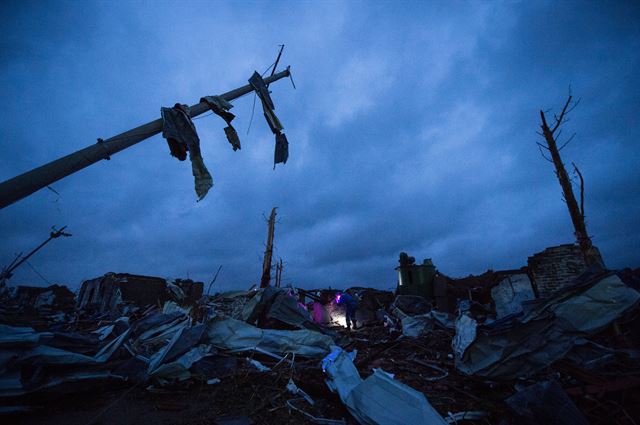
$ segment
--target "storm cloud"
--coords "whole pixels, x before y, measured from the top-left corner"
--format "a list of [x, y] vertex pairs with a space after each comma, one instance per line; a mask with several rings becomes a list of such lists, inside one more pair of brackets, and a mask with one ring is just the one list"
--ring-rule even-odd
[[284, 282], [305, 287], [365, 285], [382, 288], [394, 287], [398, 252], [432, 259], [441, 272], [454, 276], [525, 265], [527, 256], [553, 245], [573, 242], [572, 226], [551, 164], [542, 159], [537, 147], [540, 109], [560, 109], [570, 91], [581, 99], [563, 133], [577, 135], [562, 152], [565, 163], [576, 162], [586, 179], [585, 205], [589, 231], [609, 267], [638, 266], [640, 226], [640, 81], [640, 9], [636, 2], [218, 2], [6, 2], [0, 6], [4, 24], [0, 31], [0, 89], [4, 108], [0, 122], [0, 181], [159, 117], [160, 106], [196, 102], [204, 95], [219, 94], [245, 84], [255, 69], [263, 73], [274, 60], [279, 44], [286, 44], [280, 67], [290, 64], [297, 90], [285, 79], [269, 86], [290, 143], [290, 160], [273, 171], [273, 137], [258, 106], [252, 121], [253, 94], [234, 101], [235, 124], [244, 147], [233, 153], [224, 136], [222, 119], [214, 115], [196, 120], [206, 164], [214, 177], [214, 187], [203, 201], [196, 203], [190, 167], [170, 157], [165, 141], [159, 135], [52, 185], [57, 194], [45, 189], [0, 211], [0, 263], [8, 264], [16, 253], [30, 250], [46, 237], [52, 225], [68, 225], [73, 237], [54, 241], [18, 270], [11, 283], [45, 285], [45, 280], [75, 287], [83, 280], [110, 271], [209, 280], [220, 264], [219, 289], [245, 288], [259, 280], [266, 233], [265, 217], [273, 206], [279, 207], [274, 256], [285, 260]]

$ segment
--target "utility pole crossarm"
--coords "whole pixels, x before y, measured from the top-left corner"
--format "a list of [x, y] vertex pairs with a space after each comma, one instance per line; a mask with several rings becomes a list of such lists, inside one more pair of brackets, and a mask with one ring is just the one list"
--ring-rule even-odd
[[[163, 122], [160, 118], [105, 140], [89, 146], [80, 150], [10, 179], [0, 183], [0, 209], [5, 207], [65, 177], [104, 159], [109, 160], [110, 156], [134, 145], [162, 131]], [[230, 102], [255, 90], [248, 84], [225, 93], [219, 96]], [[204, 101], [190, 107], [191, 117], [195, 117], [209, 110], [209, 106]], [[264, 79], [265, 83], [268, 84], [291, 75], [288, 67], [287, 69]]]

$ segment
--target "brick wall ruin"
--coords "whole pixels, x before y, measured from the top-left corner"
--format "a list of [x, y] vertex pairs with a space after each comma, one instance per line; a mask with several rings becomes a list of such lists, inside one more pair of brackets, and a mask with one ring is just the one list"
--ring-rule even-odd
[[586, 270], [587, 266], [578, 245], [574, 244], [566, 244], [548, 248], [528, 258], [528, 267], [529, 273], [534, 282], [538, 292], [539, 297], [544, 297], [548, 296], [557, 290], [572, 282], [575, 278]]

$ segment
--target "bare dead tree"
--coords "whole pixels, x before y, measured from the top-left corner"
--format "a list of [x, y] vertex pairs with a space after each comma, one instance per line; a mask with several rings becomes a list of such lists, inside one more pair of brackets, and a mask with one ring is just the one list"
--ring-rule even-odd
[[271, 278], [272, 257], [273, 253], [273, 244], [275, 227], [276, 207], [274, 207], [271, 212], [268, 224], [268, 234], [266, 247], [264, 257], [263, 266], [263, 270], [260, 287], [263, 288], [269, 286]]
[[[540, 111], [542, 135], [546, 142], [546, 146], [540, 143], [537, 143], [543, 157], [554, 164], [555, 170], [557, 176], [563, 192], [563, 197], [567, 205], [574, 228], [575, 236], [587, 265], [591, 265], [596, 263], [604, 265], [601, 257], [598, 251], [593, 246], [591, 239], [586, 230], [584, 207], [584, 180], [582, 175], [574, 163], [574, 169], [580, 180], [580, 208], [574, 195], [571, 182], [560, 156], [560, 151], [574, 138], [575, 134], [570, 137], [558, 148], [557, 143], [560, 137], [562, 131], [560, 127], [568, 121], [568, 114], [578, 105], [579, 101], [573, 101], [573, 97], [570, 94], [559, 115], [554, 114], [553, 121], [549, 126], [544, 111]], [[549, 153], [551, 158], [548, 158], [544, 153], [543, 149]]]

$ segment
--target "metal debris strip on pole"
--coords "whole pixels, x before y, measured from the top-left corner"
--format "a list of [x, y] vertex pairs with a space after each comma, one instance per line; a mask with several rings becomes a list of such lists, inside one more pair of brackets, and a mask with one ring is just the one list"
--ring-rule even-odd
[[[255, 113], [255, 109], [257, 96], [254, 90], [254, 93], [252, 107], [250, 118], [247, 130], [247, 136], [250, 132], [250, 131]], [[264, 76], [273, 66], [274, 71], [275, 69], [276, 63], [275, 63], [271, 65], [260, 75]]]
[[[274, 63], [267, 68], [261, 75], [262, 77], [271, 69], [270, 77], [272, 77], [276, 70], [282, 54], [284, 48], [284, 44], [280, 45], [280, 49], [276, 59]], [[248, 135], [250, 131], [255, 112], [256, 99], [257, 95], [254, 93], [252, 109], [246, 135]], [[290, 72], [289, 77], [291, 78]], [[265, 85], [268, 87], [268, 84]], [[294, 87], [295, 90], [295, 84]], [[292, 81], [293, 84], [293, 80]]]
[[[0, 183], [0, 209], [12, 204], [21, 199], [63, 178], [132, 146], [151, 136], [158, 134], [162, 131], [162, 119], [160, 118], [105, 140], [102, 142], [93, 144], [73, 153]], [[253, 91], [252, 85], [248, 84], [220, 95], [220, 96], [229, 102]], [[192, 119], [208, 111], [209, 107], [206, 102], [201, 102], [190, 107]], [[290, 67], [265, 79], [265, 83], [271, 83], [286, 77], [290, 76]]]

